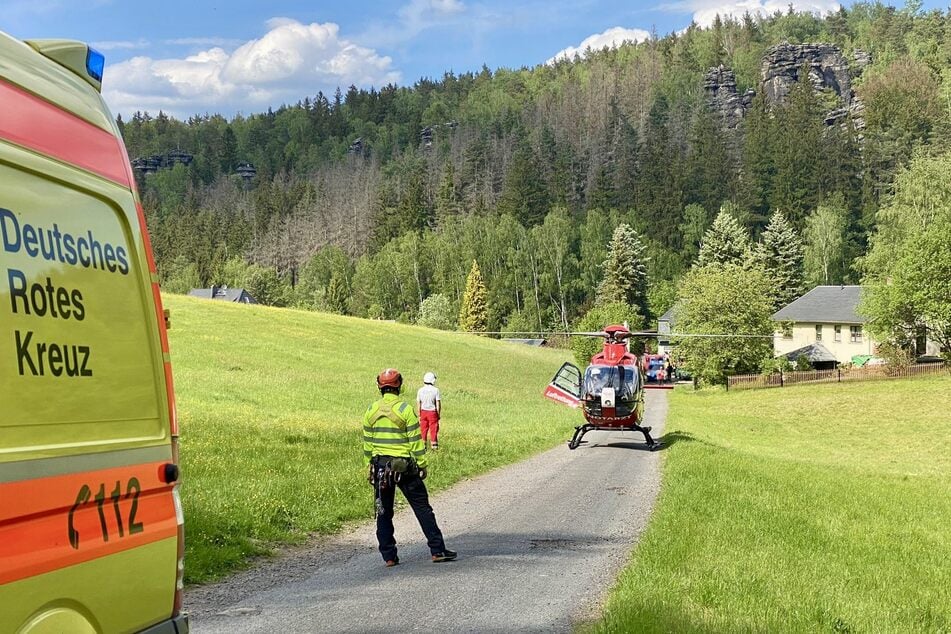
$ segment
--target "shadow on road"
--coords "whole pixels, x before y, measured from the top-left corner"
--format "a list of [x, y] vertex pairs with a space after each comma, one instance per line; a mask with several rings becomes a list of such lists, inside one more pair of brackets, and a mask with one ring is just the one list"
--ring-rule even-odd
[[[606, 442], [594, 440], [590, 442], [587, 439], [580, 442], [581, 447], [595, 448], [597, 447], [623, 449], [648, 452], [653, 451], [662, 451], [666, 450], [679, 442], [686, 441], [692, 442], [696, 440], [691, 434], [683, 432], [670, 432], [657, 439], [660, 446], [655, 449], [651, 450], [643, 440], [639, 441], [634, 440], [628, 441], [608, 441]], [[630, 432], [633, 434], [639, 434], [639, 432]]]

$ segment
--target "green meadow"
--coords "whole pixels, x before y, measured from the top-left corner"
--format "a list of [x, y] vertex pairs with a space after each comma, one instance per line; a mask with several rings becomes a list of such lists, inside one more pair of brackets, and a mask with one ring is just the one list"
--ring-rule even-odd
[[662, 491], [653, 519], [608, 601], [603, 620], [593, 628], [603, 632], [951, 632], [951, 377], [918, 379], [809, 386], [732, 393], [677, 391], [673, 394], [667, 428]]
[[406, 397], [413, 403], [424, 371], [433, 370], [445, 401], [438, 454], [431, 453], [430, 490], [444, 488], [456, 481], [520, 459], [568, 439], [578, 413], [543, 399], [541, 393], [555, 371], [571, 355], [564, 350], [542, 349], [424, 328], [303, 311], [231, 304], [171, 295], [162, 298], [171, 312], [170, 342], [181, 431], [182, 492], [186, 522], [186, 580], [204, 582], [246, 564], [250, 557], [268, 552], [276, 546], [334, 532], [350, 521], [372, 518], [372, 494], [362, 466], [362, 417], [367, 405], [376, 398], [375, 375], [385, 367], [397, 367], [404, 375]]

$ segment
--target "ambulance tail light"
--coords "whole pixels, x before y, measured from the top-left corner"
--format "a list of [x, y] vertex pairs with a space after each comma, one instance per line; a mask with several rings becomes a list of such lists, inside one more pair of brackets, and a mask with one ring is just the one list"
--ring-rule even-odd
[[179, 491], [179, 485], [175, 484], [172, 491], [178, 529], [177, 533], [178, 539], [176, 562], [176, 577], [172, 617], [178, 616], [181, 613], [183, 605], [184, 573], [184, 548], [185, 544], [184, 533], [184, 522], [181, 499]]

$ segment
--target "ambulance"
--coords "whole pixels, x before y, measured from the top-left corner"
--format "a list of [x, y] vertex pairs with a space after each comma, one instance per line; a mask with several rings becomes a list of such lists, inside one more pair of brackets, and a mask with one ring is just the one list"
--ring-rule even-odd
[[0, 32], [0, 634], [151, 632], [181, 634], [189, 629], [182, 612], [183, 521], [178, 490], [178, 435], [166, 326], [149, 239], [129, 160], [117, 126], [100, 95], [104, 58], [83, 43], [59, 40], [20, 41]]

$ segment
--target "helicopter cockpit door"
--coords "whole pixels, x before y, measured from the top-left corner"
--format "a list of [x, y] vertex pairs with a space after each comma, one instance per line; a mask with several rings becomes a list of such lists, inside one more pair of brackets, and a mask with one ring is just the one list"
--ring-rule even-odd
[[544, 391], [544, 396], [554, 401], [576, 408], [580, 406], [581, 384], [582, 373], [575, 365], [566, 362], [560, 368]]

